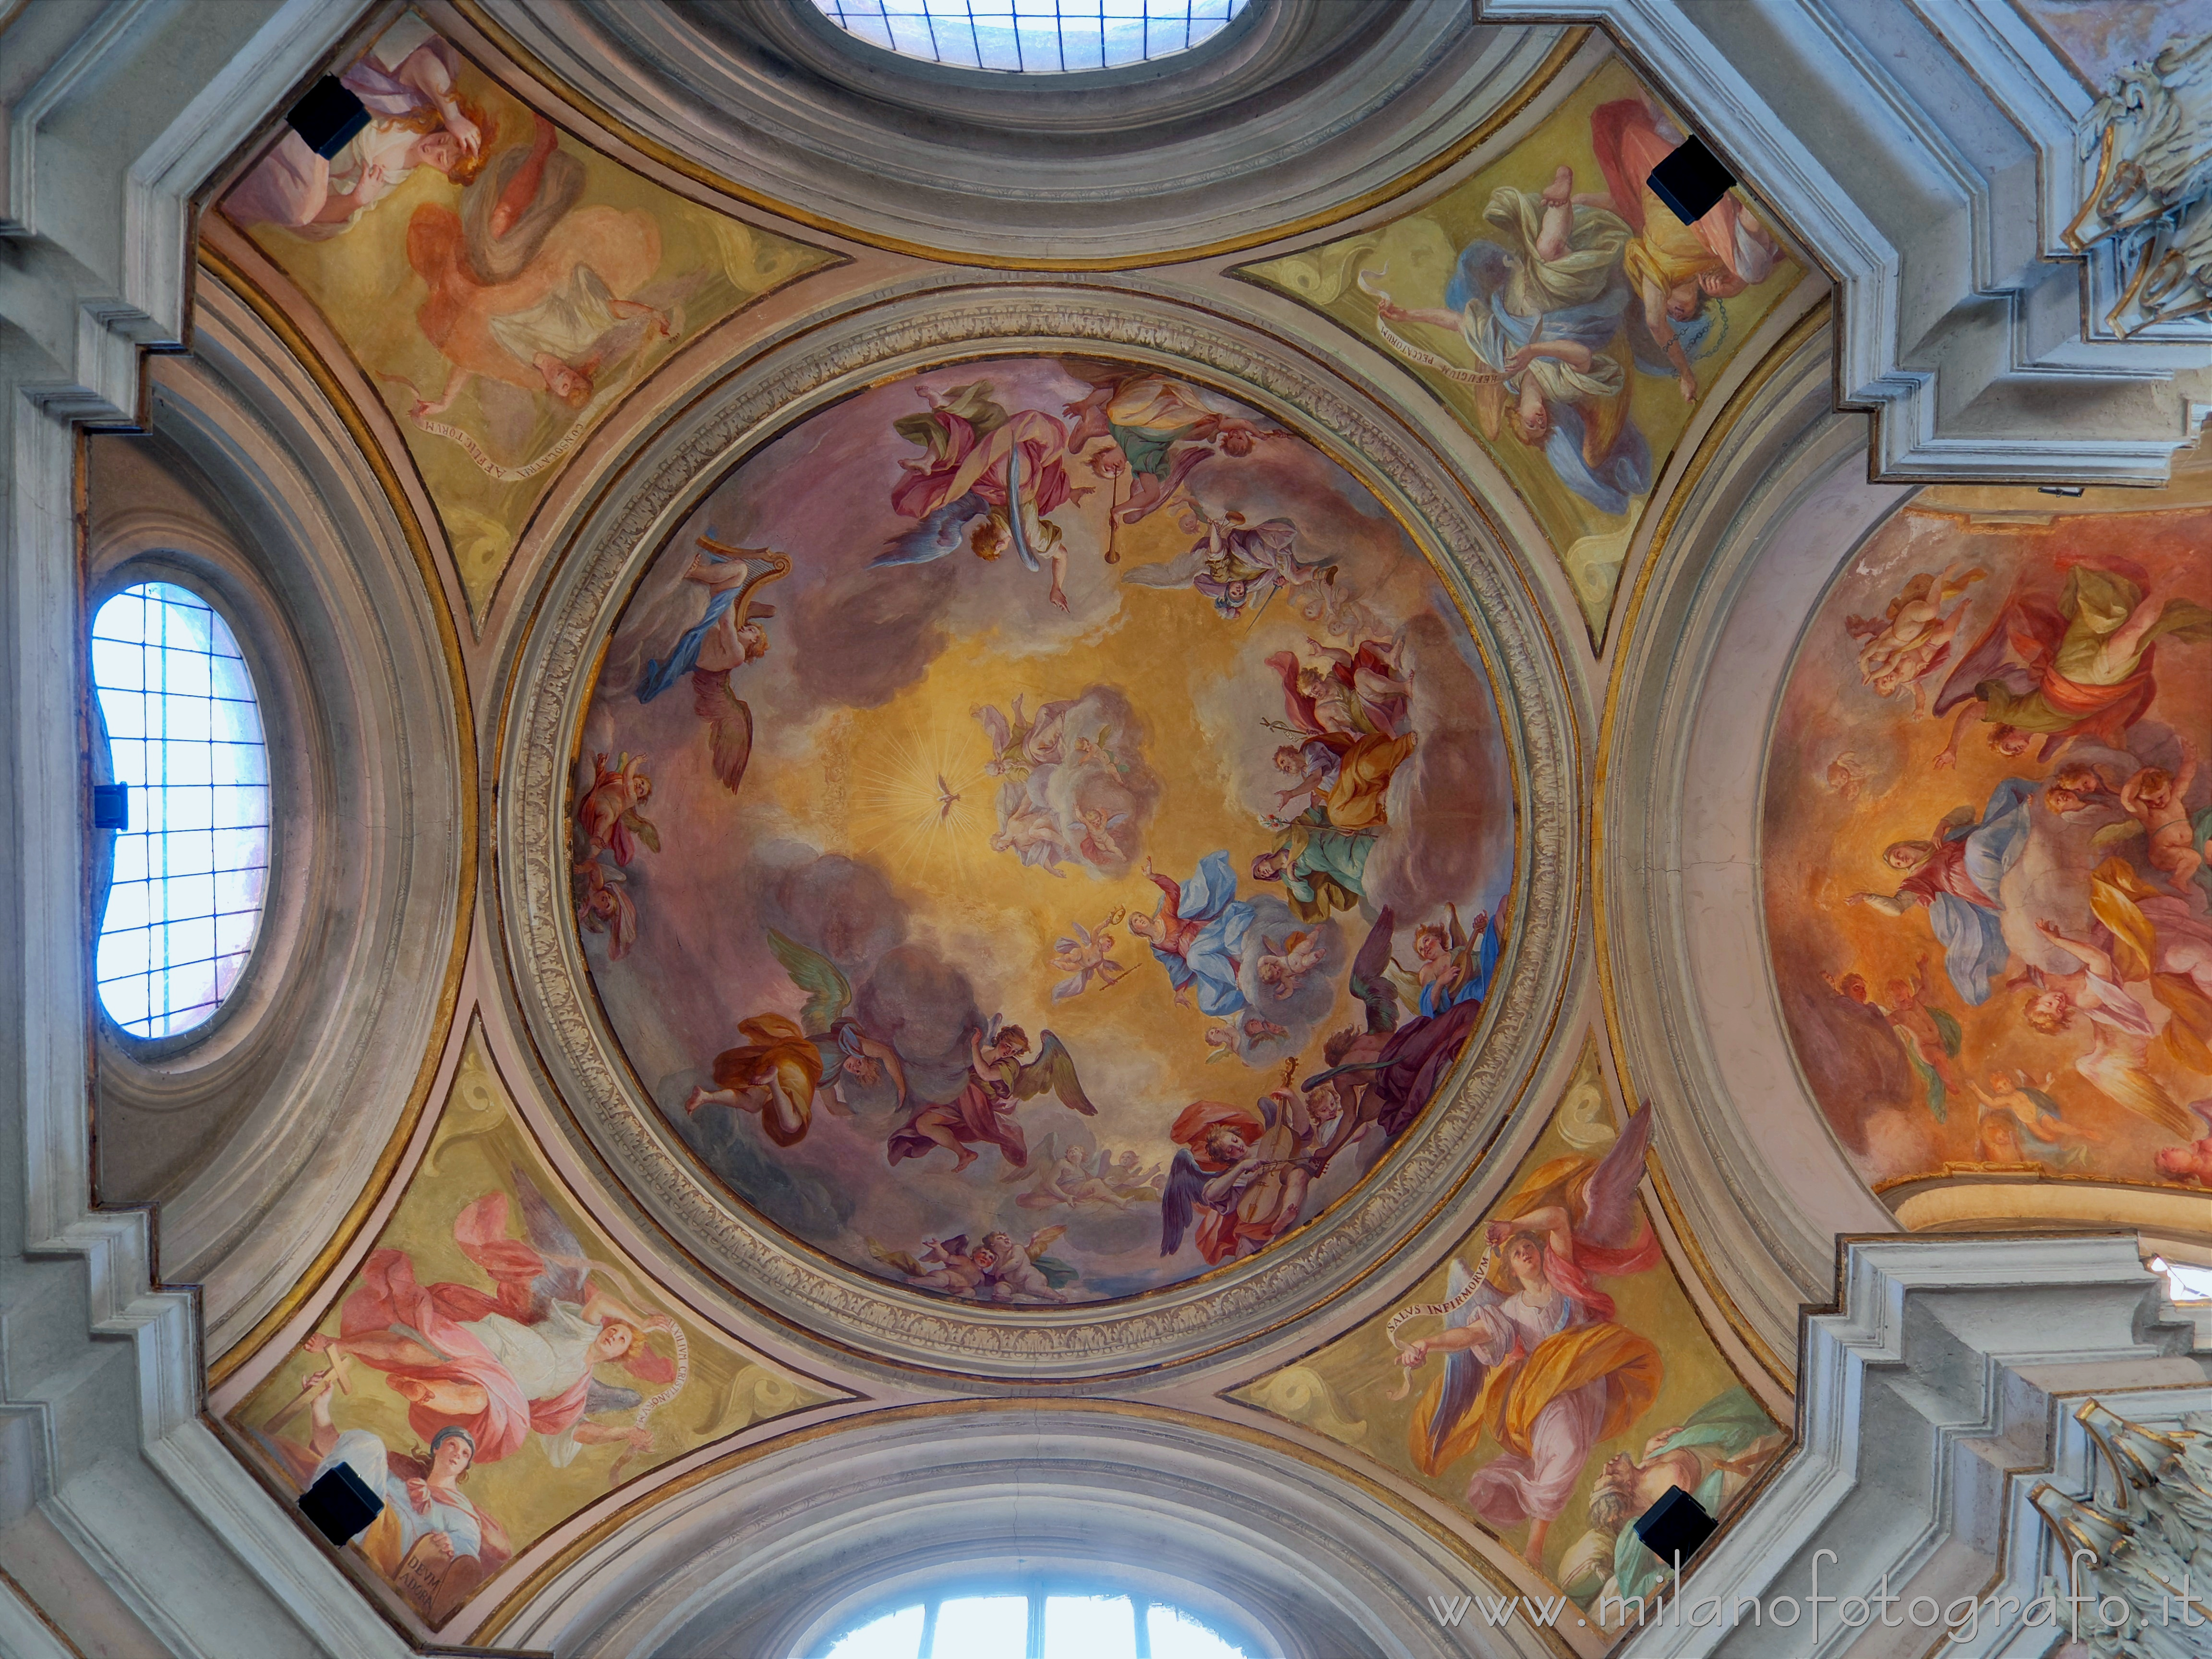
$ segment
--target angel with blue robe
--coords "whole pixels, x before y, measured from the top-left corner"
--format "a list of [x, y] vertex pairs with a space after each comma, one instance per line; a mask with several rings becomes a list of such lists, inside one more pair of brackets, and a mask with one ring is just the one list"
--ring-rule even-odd
[[1185, 884], [1156, 872], [1147, 859], [1144, 872], [1160, 890], [1163, 896], [1154, 913], [1132, 912], [1127, 921], [1133, 934], [1146, 939], [1169, 975], [1177, 1004], [1189, 1006], [1194, 996], [1200, 1012], [1217, 1018], [1236, 1013], [1248, 1006], [1237, 981], [1248, 937], [1257, 915], [1251, 902], [1236, 898], [1237, 878], [1228, 853], [1219, 850], [1201, 859], [1196, 873]]
[[774, 608], [757, 601], [760, 586], [789, 574], [789, 557], [767, 550], [730, 546], [702, 536], [684, 580], [704, 589], [709, 596], [702, 617], [682, 635], [665, 660], [648, 661], [635, 693], [640, 702], [651, 702], [689, 673], [693, 690], [695, 714], [708, 724], [709, 748], [715, 775], [732, 793], [737, 793], [749, 760], [754, 738], [750, 706], [737, 696], [730, 684], [732, 671], [767, 654], [770, 643], [760, 621], [774, 616]]
[[1443, 1372], [1421, 1401], [1410, 1430], [1413, 1462], [1433, 1478], [1492, 1437], [1497, 1449], [1471, 1473], [1464, 1501], [1475, 1516], [1498, 1529], [1528, 1522], [1522, 1556], [1546, 1576], [1545, 1540], [1579, 1483], [1593, 1449], [1633, 1427], [1656, 1399], [1664, 1374], [1657, 1345], [1618, 1322], [1616, 1304], [1594, 1281], [1644, 1272], [1660, 1261], [1658, 1241], [1635, 1200], [1650, 1129], [1648, 1105], [1634, 1113], [1602, 1158], [1567, 1156], [1539, 1165], [1489, 1220], [1485, 1252], [1474, 1273], [1453, 1261], [1444, 1303], [1403, 1310], [1391, 1326], [1418, 1315], [1443, 1315], [1444, 1329], [1406, 1345], [1398, 1356], [1408, 1378], [1433, 1355], [1444, 1358]]
[[1978, 1007], [1992, 995], [2011, 952], [2003, 928], [2003, 879], [2021, 860], [2033, 827], [2027, 809], [2042, 786], [2027, 780], [2009, 777], [1997, 784], [1978, 818], [1969, 805], [1955, 809], [1938, 824], [1929, 839], [1893, 843], [1881, 854], [1885, 864], [1905, 875], [1894, 894], [1855, 893], [1845, 897], [1846, 905], [1863, 904], [1886, 915], [1900, 918], [1916, 905], [1927, 907], [1933, 932], [1946, 950], [1945, 967], [1961, 999]]
[[[1604, 514], [1621, 514], [1651, 487], [1652, 458], [1649, 444], [1630, 412], [1631, 360], [1623, 337], [1624, 318], [1632, 299], [1622, 267], [1632, 228], [1617, 212], [1575, 202], [1571, 169], [1563, 166], [1540, 194], [1503, 185], [1494, 191], [1483, 216], [1495, 235], [1465, 247], [1441, 308], [1403, 307], [1364, 280], [1361, 286], [1376, 298], [1386, 342], [1402, 355], [1434, 365], [1472, 391], [1481, 435], [1495, 442], [1508, 424], [1522, 444], [1540, 448], [1561, 483]], [[1472, 372], [1443, 364], [1388, 331], [1390, 322], [1419, 324], [1458, 333], [1480, 367]]]

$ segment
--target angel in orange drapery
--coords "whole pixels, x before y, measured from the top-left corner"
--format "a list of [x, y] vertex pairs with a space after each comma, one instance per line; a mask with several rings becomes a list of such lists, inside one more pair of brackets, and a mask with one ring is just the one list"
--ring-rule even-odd
[[1438, 1474], [1491, 1436], [1499, 1449], [1472, 1474], [1466, 1493], [1468, 1508], [1494, 1527], [1529, 1523], [1522, 1553], [1540, 1572], [1548, 1528], [1565, 1509], [1594, 1447], [1626, 1431], [1650, 1407], [1662, 1385], [1662, 1357], [1654, 1343], [1617, 1322], [1615, 1304], [1592, 1281], [1645, 1271], [1660, 1259], [1656, 1238], [1635, 1203], [1650, 1124], [1648, 1107], [1635, 1113], [1603, 1158], [1564, 1158], [1540, 1165], [1488, 1224], [1489, 1249], [1474, 1275], [1456, 1261], [1451, 1265], [1443, 1331], [1406, 1346], [1398, 1358], [1411, 1371], [1433, 1353], [1445, 1357], [1444, 1373], [1424, 1397], [1412, 1428], [1412, 1457], [1425, 1474]]

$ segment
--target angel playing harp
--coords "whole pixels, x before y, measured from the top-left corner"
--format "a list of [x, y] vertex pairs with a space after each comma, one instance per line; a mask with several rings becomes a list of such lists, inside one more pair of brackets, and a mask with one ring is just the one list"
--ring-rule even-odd
[[1444, 1303], [1401, 1310], [1390, 1323], [1391, 1335], [1407, 1317], [1442, 1314], [1444, 1329], [1406, 1345], [1397, 1356], [1408, 1375], [1437, 1355], [1445, 1364], [1416, 1410], [1410, 1435], [1413, 1460], [1424, 1474], [1437, 1476], [1492, 1436], [1498, 1449], [1469, 1478], [1465, 1503], [1476, 1516], [1498, 1528], [1528, 1522], [1522, 1557], [1542, 1572], [1546, 1537], [1575, 1491], [1594, 1447], [1627, 1431], [1653, 1404], [1663, 1379], [1661, 1354], [1652, 1341], [1617, 1322], [1615, 1303], [1594, 1281], [1646, 1271], [1660, 1260], [1658, 1243], [1635, 1199], [1650, 1130], [1649, 1106], [1636, 1111], [1601, 1159], [1568, 1156], [1539, 1165], [1488, 1223], [1486, 1248], [1474, 1273], [1454, 1260]]
[[955, 1173], [966, 1169], [979, 1156], [971, 1147], [986, 1143], [997, 1146], [1009, 1165], [1025, 1166], [1028, 1158], [1026, 1138], [1013, 1114], [1021, 1103], [1049, 1091], [1071, 1110], [1094, 1116], [1097, 1110], [1084, 1093], [1072, 1055], [1052, 1030], [1044, 1030], [1037, 1056], [1025, 1064], [1021, 1058], [1029, 1048], [1029, 1036], [1019, 1025], [1004, 1024], [994, 1015], [986, 1027], [969, 1030], [970, 1060], [964, 1085], [954, 1099], [918, 1106], [890, 1139], [886, 1154], [893, 1167], [907, 1158], [924, 1158], [939, 1146], [956, 1154]]
[[702, 618], [683, 635], [665, 661], [648, 661], [636, 691], [640, 702], [650, 702], [690, 673], [696, 715], [708, 723], [714, 773], [731, 793], [737, 793], [750, 758], [754, 733], [750, 708], [736, 696], [730, 681], [732, 671], [766, 654], [770, 645], [761, 622], [775, 614], [773, 607], [756, 602], [760, 586], [788, 574], [792, 566], [787, 556], [765, 550], [743, 549], [699, 537], [698, 549], [683, 580], [705, 589], [709, 597]]
[[738, 1031], [750, 1042], [717, 1054], [713, 1064], [714, 1089], [694, 1087], [684, 1103], [687, 1114], [712, 1104], [758, 1115], [763, 1132], [779, 1146], [791, 1146], [805, 1138], [811, 1126], [814, 1097], [825, 1091], [835, 1111], [850, 1116], [854, 1109], [844, 1091], [849, 1082], [872, 1088], [888, 1078], [902, 1108], [907, 1099], [907, 1079], [903, 1059], [892, 1045], [869, 1034], [848, 1013], [854, 997], [849, 982], [830, 959], [770, 928], [768, 941], [794, 987], [808, 995], [797, 1021], [776, 1012], [740, 1021]]

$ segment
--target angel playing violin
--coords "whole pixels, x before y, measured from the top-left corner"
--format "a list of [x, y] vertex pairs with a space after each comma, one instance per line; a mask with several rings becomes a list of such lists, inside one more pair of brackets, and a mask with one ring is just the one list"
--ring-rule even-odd
[[924, 1158], [939, 1146], [956, 1153], [955, 1173], [966, 1169], [979, 1155], [970, 1147], [985, 1143], [997, 1146], [1008, 1164], [1018, 1167], [1027, 1164], [1027, 1140], [1013, 1114], [1019, 1103], [1049, 1091], [1066, 1107], [1086, 1116], [1097, 1114], [1084, 1092], [1071, 1054], [1053, 1031], [1044, 1030], [1036, 1058], [1024, 1065], [1020, 1058], [1029, 1048], [1028, 1034], [1018, 1025], [1002, 1025], [994, 1015], [987, 1027], [969, 1030], [971, 1059], [964, 1086], [954, 1099], [917, 1107], [890, 1139], [886, 1153], [893, 1167], [907, 1158]]
[[1656, 1400], [1664, 1370], [1657, 1346], [1617, 1322], [1615, 1302], [1593, 1281], [1643, 1272], [1659, 1261], [1659, 1243], [1635, 1200], [1651, 1121], [1648, 1106], [1635, 1112], [1601, 1159], [1568, 1157], [1541, 1164], [1497, 1210], [1486, 1230], [1487, 1247], [1475, 1274], [1454, 1260], [1444, 1304], [1401, 1310], [1392, 1327], [1414, 1314], [1443, 1314], [1445, 1329], [1406, 1345], [1397, 1357], [1410, 1376], [1434, 1354], [1444, 1357], [1443, 1374], [1425, 1393], [1412, 1425], [1413, 1460], [1424, 1474], [1437, 1476], [1494, 1434], [1498, 1449], [1471, 1474], [1465, 1503], [1480, 1517], [1498, 1528], [1528, 1522], [1522, 1557], [1543, 1572], [1546, 1535], [1571, 1498], [1594, 1447], [1628, 1431]]

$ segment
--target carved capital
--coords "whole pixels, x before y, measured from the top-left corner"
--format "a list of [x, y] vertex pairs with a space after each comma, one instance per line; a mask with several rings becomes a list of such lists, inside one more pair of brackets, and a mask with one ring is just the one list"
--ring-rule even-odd
[[2081, 1637], [2094, 1659], [2194, 1659], [2212, 1642], [2212, 1413], [2189, 1413], [2177, 1430], [2156, 1431], [2136, 1425], [2092, 1399], [2075, 1413], [2108, 1465], [2109, 1486], [2100, 1478], [2087, 1498], [2071, 1498], [2050, 1482], [2039, 1484], [2030, 1496], [2069, 1560], [2070, 1583], [2049, 1581], [2045, 1593], [2061, 1605], [2073, 1597]]
[[2137, 62], [2115, 75], [2082, 125], [2081, 155], [2097, 166], [2080, 211], [2063, 234], [2066, 244], [2078, 252], [2108, 247], [2121, 293], [2105, 314], [2105, 325], [2124, 338], [2160, 324], [2205, 316], [2212, 308], [2212, 33], [2171, 44], [2148, 62]]

